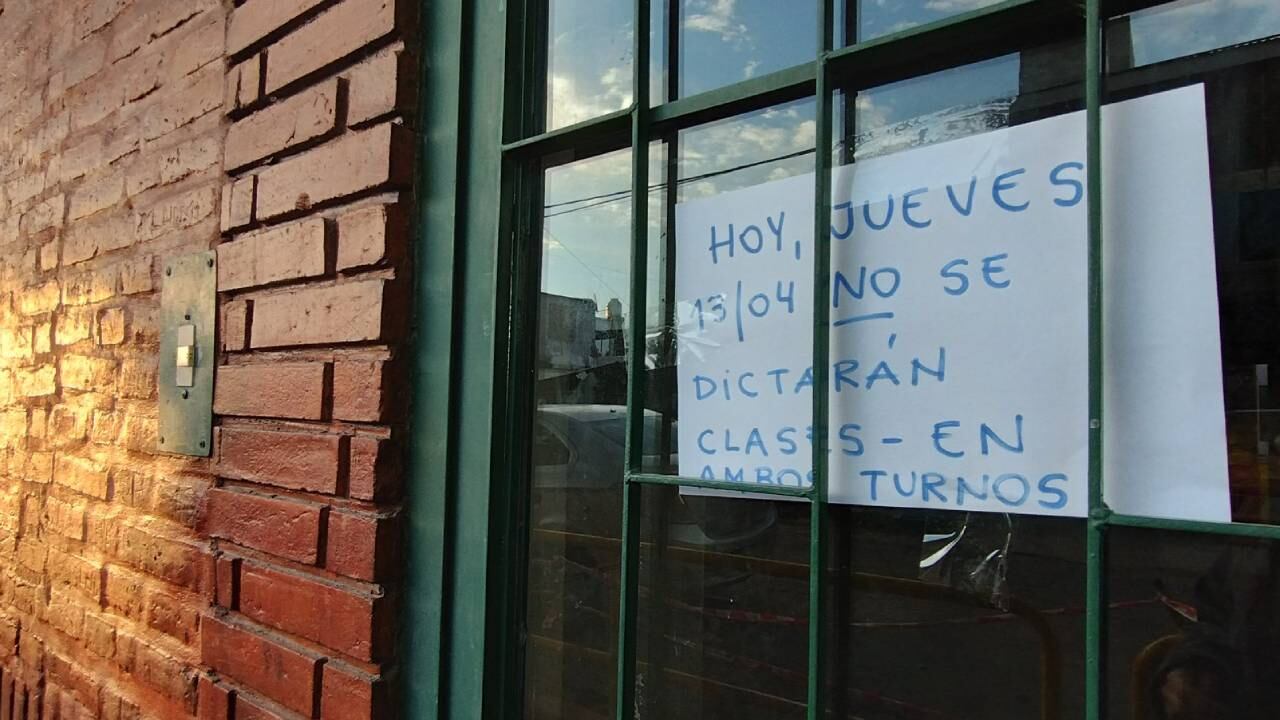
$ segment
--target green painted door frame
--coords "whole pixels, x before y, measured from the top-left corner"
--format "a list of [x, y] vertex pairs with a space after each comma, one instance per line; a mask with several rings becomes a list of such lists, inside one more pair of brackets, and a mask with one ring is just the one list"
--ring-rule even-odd
[[505, 530], [511, 514], [500, 474], [495, 472], [494, 418], [505, 417], [504, 377], [509, 333], [500, 299], [508, 297], [508, 273], [499, 271], [506, 244], [499, 236], [501, 226], [503, 93], [506, 43], [506, 3], [493, 1], [423, 0], [420, 10], [420, 75], [419, 80], [415, 340], [412, 368], [414, 399], [405, 515], [407, 556], [398, 715], [413, 719], [507, 717], [505, 683], [515, 675], [504, 668], [512, 623], [506, 621], [509, 533]]

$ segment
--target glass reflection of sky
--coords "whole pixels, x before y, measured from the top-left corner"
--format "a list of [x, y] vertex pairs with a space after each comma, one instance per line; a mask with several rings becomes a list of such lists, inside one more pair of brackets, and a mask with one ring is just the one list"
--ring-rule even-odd
[[1280, 0], [1180, 0], [1138, 12], [1128, 15], [1134, 53], [1133, 66], [1146, 65], [1204, 52], [1280, 34]]

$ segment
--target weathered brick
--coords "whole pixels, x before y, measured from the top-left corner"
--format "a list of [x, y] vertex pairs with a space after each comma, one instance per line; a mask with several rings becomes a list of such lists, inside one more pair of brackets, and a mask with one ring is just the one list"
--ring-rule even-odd
[[62, 384], [67, 387], [83, 390], [105, 392], [113, 390], [117, 365], [114, 359], [77, 355], [65, 355], [60, 364]]
[[221, 201], [221, 229], [225, 232], [247, 225], [254, 220], [254, 210], [257, 181], [257, 176], [249, 176], [231, 182], [224, 186]]
[[62, 288], [62, 301], [64, 305], [77, 306], [102, 302], [114, 296], [118, 270], [114, 266], [90, 271], [82, 272], [65, 276]]
[[285, 647], [263, 635], [226, 622], [214, 616], [205, 616], [201, 637], [202, 659], [213, 669], [275, 699], [288, 708], [307, 717], [313, 716], [316, 673], [318, 659], [315, 655]]
[[70, 195], [68, 210], [69, 219], [74, 220], [87, 216], [117, 204], [124, 197], [124, 175], [118, 172], [109, 172], [104, 175], [86, 180]]
[[334, 573], [371, 582], [382, 580], [383, 576], [396, 560], [392, 555], [395, 549], [395, 519], [367, 513], [333, 511], [329, 513], [328, 520], [325, 567]]
[[218, 64], [211, 64], [189, 77], [187, 86], [176, 92], [169, 93], [151, 105], [143, 115], [142, 130], [143, 138], [149, 141], [161, 137], [222, 106], [224, 95], [224, 69]]
[[268, 168], [259, 175], [256, 207], [258, 219], [267, 219], [360, 192], [408, 181], [411, 172], [412, 146], [403, 127], [388, 123], [359, 132], [349, 134]]
[[393, 256], [398, 257], [407, 243], [408, 224], [406, 215], [400, 207], [379, 205], [363, 208], [342, 215], [337, 219], [338, 237], [336, 268], [341, 271], [377, 264]]
[[99, 313], [97, 325], [98, 331], [97, 341], [99, 345], [108, 346], [118, 345], [124, 342], [126, 334], [126, 311], [123, 307], [107, 308]]
[[198, 527], [200, 532], [305, 564], [314, 564], [317, 560], [322, 506], [305, 502], [219, 488], [208, 492]]
[[407, 69], [412, 65], [402, 49], [387, 49], [351, 69], [347, 74], [349, 84], [347, 121], [351, 126], [365, 123], [393, 112], [405, 110], [410, 102], [413, 74]]
[[225, 165], [228, 169], [240, 167], [328, 134], [336, 129], [339, 88], [337, 79], [331, 79], [284, 101], [261, 110], [235, 123], [229, 130], [226, 138]]
[[226, 32], [226, 20], [219, 14], [212, 14], [209, 17], [178, 37], [176, 45], [166, 64], [166, 70], [171, 80], [179, 80], [223, 56]]
[[18, 308], [20, 313], [24, 315], [36, 315], [51, 312], [59, 306], [61, 295], [61, 289], [59, 284], [55, 279], [38, 286], [24, 289], [18, 294]]
[[22, 395], [29, 398], [49, 396], [57, 393], [56, 368], [52, 366], [42, 366], [34, 369], [19, 369], [16, 382]]
[[390, 501], [399, 495], [400, 481], [388, 439], [368, 436], [355, 436], [350, 441], [349, 480], [348, 484], [350, 496], [357, 499], [382, 502]]
[[371, 280], [308, 289], [263, 297], [255, 300], [252, 321], [251, 344], [253, 348], [370, 341], [382, 338], [384, 327], [383, 315], [386, 284], [383, 280]]
[[225, 304], [222, 309], [221, 338], [223, 352], [237, 352], [245, 350], [248, 345], [249, 315], [250, 305], [248, 300], [237, 300]]
[[234, 66], [227, 75], [224, 93], [224, 110], [228, 112], [242, 109], [256, 103], [261, 97], [261, 89], [262, 69], [266, 56], [259, 55], [250, 58]]
[[324, 219], [314, 218], [242, 237], [232, 242], [218, 246], [218, 289], [224, 291], [258, 286], [283, 281], [323, 275], [326, 270], [326, 227]]
[[250, 0], [239, 7], [232, 13], [227, 34], [227, 53], [236, 54], [324, 1], [325, 0]]
[[384, 376], [385, 364], [381, 362], [344, 361], [335, 362], [333, 374], [333, 416], [338, 419], [361, 422], [377, 422], [383, 419], [384, 409]]
[[134, 260], [126, 261], [120, 265], [119, 270], [121, 293], [125, 295], [133, 295], [152, 291], [154, 287], [153, 272], [153, 260], [149, 255]]
[[30, 210], [22, 215], [20, 221], [20, 229], [25, 233], [31, 235], [39, 233], [49, 228], [62, 227], [64, 221], [65, 195], [55, 195], [37, 204]]
[[162, 200], [137, 212], [133, 220], [137, 240], [145, 241], [192, 227], [212, 214], [218, 206], [219, 197], [218, 187], [206, 186]]
[[322, 419], [325, 387], [325, 365], [321, 363], [291, 363], [283, 364], [267, 363], [250, 365], [223, 365], [218, 368], [215, 389], [214, 410], [216, 414], [258, 417], [273, 417], [315, 420]]
[[395, 0], [346, 0], [319, 15], [316, 19], [284, 38], [273, 46], [268, 56], [266, 87], [268, 93], [272, 93], [289, 83], [326, 66], [393, 32], [396, 28]]
[[297, 490], [327, 493], [336, 493], [338, 478], [338, 464], [342, 440], [338, 435], [261, 431], [224, 427], [221, 432], [219, 472], [225, 476], [259, 482]]
[[93, 316], [93, 310], [86, 308], [66, 308], [58, 315], [54, 337], [56, 344], [60, 346], [72, 345], [90, 338]]
[[77, 541], [82, 541], [85, 536], [85, 512], [83, 507], [72, 503], [65, 502], [55, 497], [46, 498], [44, 520], [45, 526], [55, 533]]
[[307, 578], [298, 574], [279, 571], [254, 563], [245, 563], [241, 570], [239, 604], [240, 612], [253, 620], [293, 635], [301, 637], [362, 661], [369, 661], [387, 649], [374, 644], [387, 640], [386, 628], [389, 621], [382, 598], [361, 587], [336, 585]]
[[104, 500], [110, 496], [110, 485], [108, 473], [102, 466], [95, 462], [59, 453], [55, 464], [54, 482], [81, 494]]
[[198, 720], [231, 720], [231, 706], [234, 698], [228, 689], [216, 683], [208, 675], [202, 675], [199, 679], [198, 698], [197, 705], [199, 713]]

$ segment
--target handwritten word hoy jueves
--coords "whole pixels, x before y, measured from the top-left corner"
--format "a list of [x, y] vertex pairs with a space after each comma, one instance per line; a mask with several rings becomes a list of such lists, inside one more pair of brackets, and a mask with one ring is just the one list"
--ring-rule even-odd
[[[833, 205], [831, 232], [835, 240], [849, 239], [860, 224], [872, 232], [886, 231], [900, 224], [919, 230], [931, 226], [938, 212], [953, 212], [962, 217], [971, 217], [979, 205], [979, 186], [990, 198], [991, 204], [998, 212], [1017, 213], [1026, 211], [1031, 205], [1020, 185], [1026, 180], [1027, 168], [1017, 168], [992, 177], [989, 184], [975, 176], [967, 183], [946, 185], [940, 188], [919, 187], [896, 195], [888, 194], [883, 201], [845, 201]], [[781, 254], [786, 248], [783, 238], [785, 212], [780, 212], [776, 219], [768, 216], [765, 228], [752, 224], [737, 228], [730, 222], [726, 228], [711, 227], [709, 249], [713, 264], [718, 264], [722, 256], [732, 259], [739, 250], [749, 255], [758, 254], [768, 249]], [[1047, 175], [1047, 181], [1057, 193], [1050, 201], [1066, 209], [1080, 204], [1084, 200], [1083, 162], [1067, 161], [1054, 166]], [[793, 243], [795, 259], [801, 259], [801, 242]]]

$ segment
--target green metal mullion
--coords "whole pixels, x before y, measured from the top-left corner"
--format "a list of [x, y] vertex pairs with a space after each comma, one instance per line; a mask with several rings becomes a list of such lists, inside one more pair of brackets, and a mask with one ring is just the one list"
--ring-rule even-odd
[[831, 259], [830, 255], [832, 104], [828, 60], [833, 48], [833, 0], [820, 0], [818, 39], [819, 56], [815, 64], [816, 84], [816, 101], [814, 231], [814, 274], [812, 446], [813, 483], [810, 508], [808, 666], [807, 716], [809, 720], [824, 720], [826, 712], [826, 685], [825, 662], [827, 651], [824, 633], [826, 608], [829, 460], [828, 456], [830, 412], [829, 388], [830, 372], [830, 291]]
[[1110, 526], [1137, 528], [1143, 529], [1206, 534], [1226, 535], [1268, 540], [1280, 540], [1280, 526], [1249, 523], [1222, 523], [1136, 516], [1111, 513], [1105, 522]]
[[1103, 222], [1101, 122], [1103, 67], [1101, 0], [1086, 0], [1086, 126], [1088, 217], [1088, 321], [1089, 383], [1088, 486], [1089, 518], [1087, 526], [1086, 649], [1086, 719], [1100, 720], [1104, 717], [1107, 698], [1105, 674], [1106, 628], [1106, 526], [1110, 512], [1104, 503], [1103, 484], [1103, 299], [1102, 294]]
[[842, 89], [862, 89], [901, 80], [1014, 51], [1045, 37], [1060, 36], [1066, 20], [1079, 16], [1078, 4], [1069, 0], [1007, 0], [990, 6], [844, 47], [831, 53], [828, 66], [832, 76], [847, 80]]
[[683, 488], [735, 492], [754, 495], [796, 498], [810, 498], [813, 492], [808, 488], [773, 485], [747, 485], [743, 483], [719, 480], [714, 480], [648, 473], [634, 473], [629, 476], [632, 484], [660, 486], [675, 486]]
[[623, 487], [621, 562], [615, 720], [631, 720], [634, 716], [634, 705], [639, 573], [639, 532], [643, 484], [632, 482], [632, 476], [641, 472], [643, 463], [647, 293], [650, 81], [650, 0], [634, 0], [632, 132], [632, 188], [630, 340], [627, 349], [627, 425]]
[[585, 145], [596, 145], [612, 143], [619, 143], [619, 147], [625, 147], [625, 142], [632, 119], [632, 110], [628, 108], [567, 126], [502, 144], [503, 153], [522, 152], [530, 156], [540, 156], [567, 149], [579, 149]]
[[651, 122], [656, 131], [680, 128], [726, 118], [809, 96], [814, 92], [815, 67], [813, 63], [806, 63], [733, 84], [662, 104], [652, 109]]

